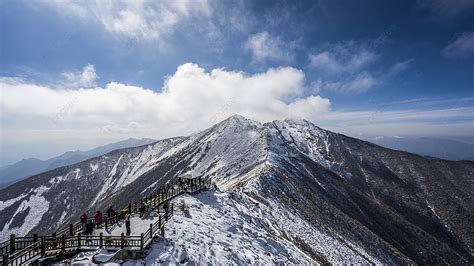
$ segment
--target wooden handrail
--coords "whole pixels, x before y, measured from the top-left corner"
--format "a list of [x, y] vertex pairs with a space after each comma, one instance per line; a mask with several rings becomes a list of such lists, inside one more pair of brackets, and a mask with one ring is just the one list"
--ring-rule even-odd
[[[62, 229], [52, 236], [43, 236], [39, 238], [36, 234], [32, 237], [17, 237], [13, 236], [10, 240], [0, 243], [0, 250], [2, 250], [2, 265], [18, 265], [26, 262], [38, 256], [43, 256], [50, 252], [64, 253], [68, 249], [78, 250], [85, 246], [92, 247], [120, 247], [139, 248], [141, 250], [150, 243], [154, 235], [161, 234], [163, 237], [164, 231], [164, 225], [171, 217], [174, 211], [174, 207], [172, 203], [169, 210], [168, 208], [162, 215], [158, 213], [158, 220], [151, 224], [149, 229], [139, 236], [122, 236], [103, 236], [102, 234], [98, 236], [82, 236], [79, 232], [81, 227], [81, 223], [71, 224], [68, 230]], [[196, 192], [209, 186], [212, 184], [210, 178], [205, 178], [200, 178], [190, 181], [189, 185], [183, 186], [176, 180], [159, 188], [154, 192], [129, 205], [121, 210], [121, 214], [138, 213], [138, 201], [142, 204], [148, 204], [157, 207], [167, 201], [184, 192]], [[16, 243], [29, 243], [32, 242], [28, 245], [11, 254], [11, 247], [16, 248]], [[115, 216], [114, 223], [118, 222], [120, 217]]]

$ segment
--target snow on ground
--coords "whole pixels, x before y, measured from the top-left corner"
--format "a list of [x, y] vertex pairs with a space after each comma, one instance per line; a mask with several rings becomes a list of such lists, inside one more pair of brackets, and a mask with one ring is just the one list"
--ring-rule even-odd
[[174, 200], [177, 207], [183, 199], [189, 210], [189, 216], [183, 213], [178, 206], [175, 210], [175, 214], [166, 226], [165, 235], [167, 240], [152, 244], [151, 252], [143, 260], [129, 261], [125, 265], [134, 265], [164, 263], [235, 264], [273, 264], [280, 263], [303, 264], [317, 264], [313, 260], [303, 253], [292, 244], [276, 234], [261, 215], [253, 209], [249, 208], [237, 200], [232, 198], [231, 194], [223, 193], [205, 192], [193, 196], [184, 194]]
[[[278, 203], [268, 200], [268, 206], [240, 192], [229, 193], [208, 191], [194, 195], [184, 194], [174, 199], [175, 209], [174, 215], [165, 226], [165, 235], [166, 239], [156, 238], [143, 259], [126, 261], [124, 265], [176, 264], [180, 263], [193, 264], [271, 264], [319, 264], [287, 239], [297, 237], [311, 247], [318, 255], [329, 263], [338, 264], [350, 261], [358, 264], [379, 263], [379, 261], [371, 257], [359, 247], [323, 232], [314, 226], [301, 219]], [[132, 235], [138, 235], [148, 230], [150, 223], [154, 222], [157, 218], [142, 219], [134, 215], [131, 219]], [[126, 230], [122, 221], [107, 231], [101, 230], [96, 230], [95, 234], [102, 232], [106, 235], [119, 235]], [[85, 252], [74, 258], [82, 264], [97, 253]], [[183, 212], [181, 207], [183, 200], [188, 210]]]
[[114, 180], [113, 187], [113, 191], [117, 191], [123, 187], [124, 187], [136, 180], [136, 179], [152, 169], [161, 158], [163, 154], [173, 148], [176, 144], [180, 142], [179, 137], [174, 139], [166, 139], [147, 146], [140, 153], [136, 158], [133, 158], [128, 166], [122, 173], [118, 180]]
[[[280, 236], [258, 210], [250, 207], [239, 199], [228, 193], [203, 192], [193, 196], [184, 194], [174, 199], [175, 209], [174, 215], [165, 226], [165, 235], [166, 239], [156, 238], [143, 259], [126, 261], [123, 265], [140, 265], [173, 264], [183, 263], [188, 264], [216, 264], [220, 265], [235, 264], [257, 264], [270, 265], [283, 263], [311, 265], [318, 264], [292, 244]], [[109, 258], [113, 255], [103, 250], [77, 254], [71, 264], [76, 265], [91, 263], [93, 256], [96, 261], [100, 258]], [[152, 220], [133, 217], [131, 221], [132, 234], [136, 235], [147, 230]], [[116, 235], [125, 231], [125, 226], [121, 223], [110, 229], [110, 233]], [[179, 207], [183, 199], [189, 212], [183, 212]], [[99, 233], [104, 231], [96, 230], [95, 234]]]
[[[12, 216], [10, 220], [6, 223], [4, 227], [0, 233], [0, 240], [7, 239], [11, 234], [15, 234], [21, 236], [25, 235], [38, 224], [41, 220], [43, 215], [48, 211], [49, 207], [49, 202], [41, 195], [50, 189], [45, 186], [40, 186], [34, 190], [28, 199], [23, 199], [16, 211]], [[27, 212], [26, 217], [23, 219], [28, 222], [23, 223], [20, 227], [9, 227], [17, 215], [24, 215], [25, 212]]]
[[[271, 205], [270, 209], [266, 211], [272, 210], [271, 214], [272, 218], [269, 218], [273, 221], [276, 221], [277, 226], [291, 236], [298, 236], [324, 257], [329, 262], [332, 264], [343, 264], [349, 261], [352, 263], [361, 265], [373, 262], [377, 264], [382, 264], [381, 262], [367, 254], [362, 248], [346, 241], [342, 241], [337, 237], [328, 235], [299, 217], [293, 214], [279, 204], [279, 203], [272, 201], [268, 201]], [[369, 261], [365, 258], [370, 258], [370, 261]]]
[[[153, 223], [159, 219], [157, 215], [153, 216], [143, 219], [138, 216], [139, 215], [135, 215], [131, 217], [130, 222], [131, 235], [137, 236], [149, 229], [151, 223]], [[122, 233], [126, 234], [125, 222], [122, 220], [113, 226], [109, 227], [107, 232], [105, 229], [98, 229], [94, 230], [94, 235], [98, 235], [102, 232], [104, 236], [110, 235], [114, 235], [116, 236]]]
[[111, 266], [120, 265], [120, 263], [110, 262], [111, 258], [118, 252], [110, 252], [105, 249], [98, 249], [98, 250], [86, 252], [83, 252], [77, 255], [71, 260], [66, 263], [66, 262], [47, 263], [47, 264], [56, 265], [96, 265], [96, 263], [101, 263], [99, 264], [106, 263], [103, 265]]
[[21, 195], [15, 198], [12, 198], [5, 201], [0, 201], [0, 211], [2, 211], [8, 207], [12, 205], [18, 201], [23, 199], [28, 195], [24, 193], [21, 194]]
[[99, 164], [95, 164], [91, 163], [90, 165], [91, 171], [95, 171], [99, 168]]

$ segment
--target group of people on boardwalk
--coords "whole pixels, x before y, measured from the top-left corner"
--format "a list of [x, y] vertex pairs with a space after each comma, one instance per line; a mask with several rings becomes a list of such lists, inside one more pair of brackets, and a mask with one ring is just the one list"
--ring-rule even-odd
[[[80, 223], [82, 226], [82, 231], [85, 236], [92, 236], [95, 228], [102, 228], [105, 219], [105, 229], [107, 230], [109, 224], [114, 224], [118, 222], [118, 220], [123, 220], [125, 225], [126, 233], [127, 237], [131, 235], [130, 219], [133, 212], [131, 214], [130, 204], [129, 207], [129, 211], [123, 210], [116, 212], [111, 205], [105, 212], [107, 218], [104, 219], [103, 213], [99, 210], [96, 211], [94, 217], [89, 218], [87, 214], [83, 213], [80, 217]], [[138, 208], [138, 213], [140, 218], [150, 218], [155, 215], [153, 215], [153, 211], [159, 212], [159, 206], [153, 207], [151, 203], [146, 201], [142, 201]], [[195, 180], [179, 179], [179, 185], [183, 188], [191, 187], [195, 184]], [[162, 202], [162, 207], [164, 212], [167, 214], [170, 208], [170, 204], [169, 199]]]
[[82, 232], [83, 230], [84, 235], [92, 235], [93, 231], [94, 233], [94, 228], [102, 225], [102, 219], [103, 219], [101, 211], [97, 211], [94, 216], [94, 219], [90, 219], [88, 218], [86, 213], [83, 213], [79, 219], [80, 219], [82, 227]]
[[[82, 226], [83, 235], [90, 236], [93, 234], [95, 228], [98, 228], [102, 226], [104, 217], [101, 211], [97, 210], [95, 214], [93, 219], [88, 217], [86, 213], [83, 213], [80, 217], [80, 222]], [[140, 218], [147, 218], [152, 217], [152, 213], [153, 209], [150, 205], [141, 204], [138, 210]], [[124, 216], [120, 218], [125, 220], [126, 235], [131, 235], [130, 219], [131, 217], [129, 213]], [[116, 218], [118, 213], [114, 211], [111, 205], [110, 207], [106, 212], [107, 218]], [[168, 213], [169, 207], [169, 202], [167, 201], [163, 203], [163, 210]]]
[[[80, 222], [82, 226], [82, 230], [84, 235], [92, 235], [95, 227], [101, 227], [103, 223], [103, 215], [101, 211], [97, 210], [95, 214], [93, 219], [89, 219], [89, 218], [86, 213], [83, 213], [80, 217]], [[115, 212], [111, 206], [106, 212], [108, 217], [113, 217], [115, 214]]]

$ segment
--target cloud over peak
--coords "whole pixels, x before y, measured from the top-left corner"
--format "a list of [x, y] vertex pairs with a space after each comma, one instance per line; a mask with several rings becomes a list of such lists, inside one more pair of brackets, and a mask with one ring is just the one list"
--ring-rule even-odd
[[[0, 105], [2, 119], [14, 121], [27, 124], [32, 118], [42, 123], [41, 127], [63, 130], [73, 127], [83, 134], [88, 135], [98, 129], [104, 129], [101, 134], [133, 136], [151, 136], [157, 138], [188, 134], [205, 128], [227, 117], [236, 113], [261, 121], [286, 118], [300, 118], [312, 120], [316, 115], [330, 111], [330, 101], [316, 95], [302, 96], [305, 86], [304, 81], [305, 77], [303, 72], [292, 67], [272, 68], [264, 72], [251, 75], [241, 72], [218, 69], [207, 71], [196, 64], [186, 63], [178, 67], [175, 73], [167, 78], [161, 91], [157, 92], [149, 89], [110, 81], [105, 87], [71, 89], [60, 89], [37, 85], [15, 79], [0, 79], [1, 100]], [[127, 127], [132, 124], [127, 130], [109, 131], [115, 128]]]

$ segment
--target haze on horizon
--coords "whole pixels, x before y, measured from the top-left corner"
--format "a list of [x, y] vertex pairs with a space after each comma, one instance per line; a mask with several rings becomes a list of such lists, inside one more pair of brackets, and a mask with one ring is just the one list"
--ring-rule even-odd
[[0, 166], [29, 156], [45, 159], [69, 150], [84, 150], [108, 143], [129, 138], [162, 138], [190, 134], [206, 128], [234, 114], [238, 114], [262, 122], [288, 118], [306, 119], [326, 129], [365, 139], [381, 136], [474, 138], [474, 1], [453, 1], [431, 0], [382, 2], [378, 1], [243, 1], [232, 3], [212, 0], [152, 1], [115, 1], [113, 5], [103, 2], [58, 0], [54, 1], [0, 1]]

